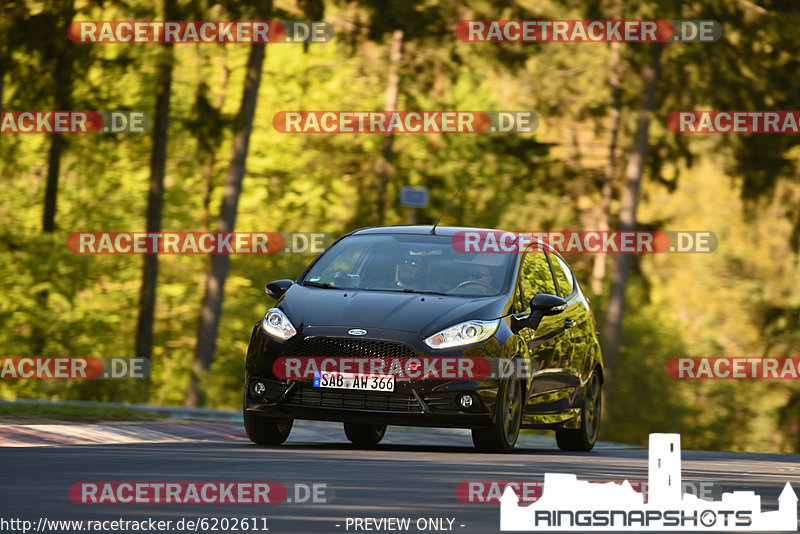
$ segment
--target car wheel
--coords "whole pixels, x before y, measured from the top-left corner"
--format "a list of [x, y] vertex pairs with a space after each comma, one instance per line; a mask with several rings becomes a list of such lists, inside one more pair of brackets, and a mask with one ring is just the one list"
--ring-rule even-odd
[[580, 415], [581, 419], [580, 428], [576, 429], [564, 429], [556, 431], [556, 440], [559, 448], [564, 451], [590, 451], [596, 443], [599, 432], [602, 403], [602, 385], [597, 374], [593, 373], [588, 384], [585, 398], [582, 406]]
[[267, 417], [253, 412], [244, 411], [244, 423], [246, 432], [250, 440], [257, 444], [264, 445], [279, 445], [287, 439], [291, 431], [293, 424], [293, 419], [284, 419]]
[[518, 438], [521, 425], [523, 401], [522, 396], [522, 387], [519, 379], [512, 377], [503, 381], [499, 389], [495, 406], [495, 422], [492, 426], [472, 429], [472, 439], [475, 446], [480, 452], [508, 453], [512, 451]]
[[344, 429], [346, 436], [350, 442], [359, 447], [367, 448], [377, 445], [384, 437], [386, 430], [386, 425], [380, 425], [353, 423], [344, 423]]

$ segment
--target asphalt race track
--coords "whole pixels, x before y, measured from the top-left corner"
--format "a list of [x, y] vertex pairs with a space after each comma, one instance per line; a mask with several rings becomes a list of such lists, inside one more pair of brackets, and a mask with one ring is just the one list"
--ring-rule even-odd
[[[44, 438], [46, 431], [57, 437], [57, 425], [31, 432], [36, 425], [0, 425], [0, 500], [3, 518], [29, 519], [35, 526], [41, 517], [62, 520], [177, 520], [181, 519], [265, 517], [269, 533], [391, 532], [346, 528], [346, 518], [410, 518], [412, 527], [408, 532], [419, 532], [414, 523], [421, 518], [427, 531], [485, 534], [499, 531], [499, 504], [477, 504], [460, 502], [455, 491], [461, 481], [512, 480], [542, 481], [544, 473], [574, 473], [586, 480], [647, 480], [647, 449], [603, 444], [588, 454], [561, 453], [549, 437], [526, 436], [512, 455], [490, 455], [474, 453], [468, 435], [390, 427], [383, 443], [375, 450], [356, 450], [347, 442], [339, 425], [303, 423], [295, 427], [289, 441], [281, 447], [258, 447], [246, 440], [240, 425], [200, 423], [161, 423], [154, 425], [81, 425], [63, 429], [69, 443], [56, 437]], [[289, 489], [287, 500], [277, 504], [178, 504], [75, 504], [67, 493], [73, 482], [90, 482], [238, 481], [279, 482]], [[787, 481], [800, 490], [800, 455], [682, 451], [683, 482], [712, 483], [715, 499], [724, 491], [752, 490], [761, 496], [763, 511], [776, 509], [778, 495]], [[290, 501], [296, 484], [325, 484], [325, 503], [299, 504]], [[430, 528], [429, 518], [442, 518], [443, 529]]]

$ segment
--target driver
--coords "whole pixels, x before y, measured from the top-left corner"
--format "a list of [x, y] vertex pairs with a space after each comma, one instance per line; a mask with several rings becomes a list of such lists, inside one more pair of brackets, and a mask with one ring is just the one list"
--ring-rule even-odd
[[477, 264], [472, 266], [470, 270], [466, 275], [466, 279], [456, 287], [467, 287], [471, 289], [475, 289], [486, 295], [491, 295], [494, 291], [492, 284], [493, 279], [490, 268], [486, 265]]
[[399, 287], [404, 287], [413, 288], [418, 290], [422, 289], [426, 264], [423, 256], [409, 253], [404, 256], [399, 262], [397, 268], [397, 280], [395, 285]]

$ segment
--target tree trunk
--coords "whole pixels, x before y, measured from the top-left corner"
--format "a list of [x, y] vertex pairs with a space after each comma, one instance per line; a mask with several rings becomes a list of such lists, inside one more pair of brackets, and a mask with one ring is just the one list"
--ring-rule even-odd
[[[153, 127], [146, 227], [148, 233], [161, 232], [162, 224], [165, 166], [166, 166], [173, 62], [173, 45], [169, 43], [162, 43], [159, 55], [158, 78], [156, 90], [155, 114]], [[137, 326], [135, 351], [137, 357], [150, 360], [152, 356], [153, 335], [158, 271], [158, 254], [145, 254], [142, 273], [142, 280], [140, 288], [139, 311]], [[175, 0], [166, 0], [164, 10], [166, 20], [179, 20]], [[148, 395], [149, 388], [145, 388], [144, 397]]]
[[[48, 165], [42, 226], [44, 232], [55, 232], [55, 219], [57, 203], [57, 195], [60, 167], [60, 159], [65, 143], [63, 135], [58, 133], [52, 133], [48, 159]], [[57, 53], [54, 72], [55, 76], [55, 95], [54, 104], [56, 110], [71, 110], [72, 73], [73, 53], [75, 44], [67, 40]], [[63, 17], [63, 28], [68, 28], [74, 18], [75, 12], [70, 1], [68, 2], [61, 13]]]
[[[613, 187], [616, 165], [616, 152], [621, 119], [621, 111], [622, 105], [621, 98], [622, 88], [620, 82], [620, 50], [621, 46], [618, 41], [612, 41], [610, 45], [609, 74], [609, 84], [611, 89], [612, 103], [610, 114], [609, 156], [605, 170], [600, 209], [600, 216], [597, 229], [602, 232], [608, 231], [610, 227], [610, 206], [613, 195]], [[595, 295], [601, 295], [606, 272], [606, 253], [601, 250], [594, 258], [591, 287]], [[619, 20], [623, 19], [622, 4], [619, 0], [616, 4], [616, 13], [615, 18]]]
[[7, 63], [5, 59], [0, 59], [0, 112], [4, 111], [3, 110], [3, 101], [4, 87], [5, 75], [7, 67], [6, 68]]
[[[55, 217], [57, 205], [57, 197], [58, 181], [60, 170], [60, 159], [64, 146], [64, 140], [61, 133], [53, 133], [51, 136], [51, 142], [48, 153], [48, 168], [47, 173], [42, 227], [43, 231], [51, 233], [55, 231]], [[62, 106], [57, 104], [55, 109], [71, 109], [68, 107]]]
[[[62, 134], [52, 133], [50, 139], [51, 143], [48, 150], [48, 163], [42, 221], [42, 229], [44, 233], [53, 233], [56, 227], [55, 220], [61, 155], [66, 145], [65, 139]], [[54, 106], [56, 110], [70, 110], [72, 106], [72, 78], [74, 43], [69, 41], [59, 48], [55, 60], [54, 72], [55, 90]], [[47, 333], [38, 325], [34, 325], [31, 332], [33, 354], [42, 354], [45, 348]], [[75, 12], [71, 2], [67, 2], [59, 13], [63, 26], [58, 28], [66, 31], [74, 18]], [[44, 289], [37, 294], [38, 307], [43, 310], [47, 309], [49, 297], [48, 289]]]
[[[203, 216], [202, 227], [207, 230], [211, 225], [210, 203], [210, 198], [214, 188], [214, 169], [217, 160], [216, 157], [222, 135], [220, 130], [219, 135], [209, 139], [209, 149], [206, 156], [204, 173], [203, 208]], [[217, 100], [213, 106], [215, 112], [219, 115], [224, 104], [226, 95], [230, 72], [227, 62], [227, 54], [223, 72], [223, 76], [219, 86], [221, 90]]]
[[[654, 48], [652, 60], [644, 65], [642, 71], [643, 87], [637, 119], [637, 128], [634, 141], [634, 148], [626, 169], [626, 184], [622, 194], [619, 230], [625, 232], [635, 230], [640, 187], [646, 160], [648, 141], [649, 118], [648, 113], [653, 110], [657, 86], [660, 60], [663, 44], [657, 43]], [[605, 342], [603, 346], [607, 382], [613, 381], [618, 358], [625, 304], [625, 293], [632, 260], [632, 254], [619, 254], [612, 275], [612, 282], [605, 323]], [[614, 390], [610, 386], [607, 391]]]
[[[387, 188], [390, 174], [392, 170], [393, 149], [394, 133], [388, 132], [384, 138], [381, 155], [376, 164], [376, 171], [378, 188], [376, 210], [376, 225], [385, 225], [385, 216], [387, 197]], [[390, 55], [390, 62], [384, 110], [388, 112], [397, 111], [400, 78], [399, 73], [399, 64], [402, 59], [402, 48], [404, 35], [402, 30], [396, 29], [393, 33]]]
[[[0, 31], [1, 29], [0, 38], [4, 44], [0, 44], [0, 112], [3, 112], [3, 100], [5, 76], [7, 70], [11, 70], [9, 67], [10, 61], [9, 54], [4, 47], [6, 42], [8, 41], [7, 31], [5, 29], [5, 22], [0, 16]], [[0, 13], [2, 13], [1, 9]]]
[[[264, 43], [253, 43], [250, 50], [244, 91], [240, 108], [233, 131], [233, 150], [224, 186], [222, 206], [218, 222], [217, 232], [233, 232], [237, 214], [238, 202], [246, 169], [246, 159], [257, 99], [266, 47]], [[196, 350], [185, 401], [185, 406], [196, 406], [200, 399], [198, 383], [201, 374], [209, 369], [213, 361], [215, 346], [222, 307], [224, 285], [230, 262], [229, 254], [217, 254], [211, 256], [211, 270], [207, 278], [198, 327]], [[268, 20], [271, 15], [272, 0], [263, 0], [258, 15], [263, 20]]]

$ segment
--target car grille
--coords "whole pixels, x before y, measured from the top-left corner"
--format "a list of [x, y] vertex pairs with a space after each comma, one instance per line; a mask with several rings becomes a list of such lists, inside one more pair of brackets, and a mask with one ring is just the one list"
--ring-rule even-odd
[[413, 395], [406, 395], [379, 393], [328, 391], [315, 388], [298, 388], [289, 398], [287, 404], [293, 405], [349, 409], [372, 410], [411, 413], [421, 411], [419, 404]]
[[287, 351], [285, 357], [356, 357], [389, 359], [416, 356], [415, 352], [407, 344], [375, 340], [322, 337], [311, 337], [296, 341]]

